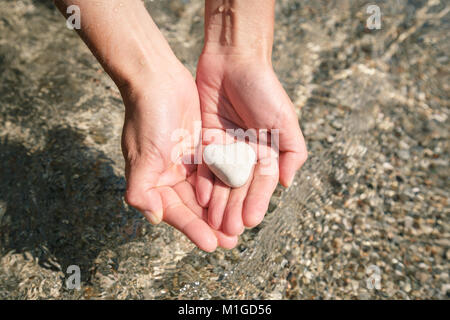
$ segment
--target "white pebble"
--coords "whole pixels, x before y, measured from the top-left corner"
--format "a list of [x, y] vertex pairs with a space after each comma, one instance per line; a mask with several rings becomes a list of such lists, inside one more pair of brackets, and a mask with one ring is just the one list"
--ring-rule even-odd
[[242, 186], [247, 182], [249, 178], [256, 160], [256, 155], [252, 148], [247, 144], [243, 142], [239, 142], [227, 145], [213, 144], [206, 146], [203, 152], [203, 159], [214, 174], [223, 182], [227, 185], [233, 188], [237, 188]]

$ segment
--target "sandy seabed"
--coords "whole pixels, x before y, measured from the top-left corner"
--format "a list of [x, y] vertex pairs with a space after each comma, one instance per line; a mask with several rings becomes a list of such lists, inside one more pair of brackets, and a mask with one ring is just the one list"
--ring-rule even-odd
[[[382, 23], [380, 31], [366, 29], [367, 3], [363, 1], [329, 1], [277, 0], [273, 66], [295, 105], [308, 146], [309, 159], [289, 190], [277, 189], [265, 220], [261, 226], [244, 232], [237, 249], [207, 254], [199, 251], [180, 233], [164, 225], [153, 227], [124, 202], [123, 162], [119, 144], [123, 117], [123, 106], [117, 89], [75, 33], [67, 29], [61, 15], [54, 9], [51, 1], [25, 0], [0, 0], [0, 299], [202, 298], [329, 299], [448, 299], [450, 291], [449, 268], [449, 96], [449, 5], [447, 1], [389, 1], [381, 3]], [[194, 73], [203, 38], [202, 0], [146, 1], [146, 5], [179, 58]], [[66, 288], [67, 267], [78, 264], [82, 275], [81, 290]]]

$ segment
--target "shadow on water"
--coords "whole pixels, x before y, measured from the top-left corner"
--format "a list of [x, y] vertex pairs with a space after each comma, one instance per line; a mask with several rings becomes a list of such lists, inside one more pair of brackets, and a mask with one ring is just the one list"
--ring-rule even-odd
[[90, 149], [83, 143], [84, 135], [68, 127], [57, 127], [47, 131], [45, 148], [35, 151], [29, 150], [19, 143], [10, 141], [7, 137], [0, 140], [0, 205], [0, 239], [1, 256], [11, 251], [20, 253], [29, 252], [38, 260], [40, 265], [50, 269], [66, 271], [68, 266], [74, 264], [80, 266], [83, 281], [88, 281], [92, 272], [93, 261], [102, 249], [119, 245], [129, 240], [132, 235], [123, 233], [124, 227], [130, 220], [139, 217], [137, 212], [127, 207], [122, 201], [125, 184], [124, 178], [114, 174], [111, 161], [101, 152]]
[[48, 9], [55, 9], [54, 1], [52, 0], [34, 0], [32, 1], [34, 5], [44, 7]]

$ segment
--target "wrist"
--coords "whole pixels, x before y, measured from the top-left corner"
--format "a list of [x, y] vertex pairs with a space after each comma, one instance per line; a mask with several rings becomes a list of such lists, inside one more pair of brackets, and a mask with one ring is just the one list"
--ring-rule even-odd
[[195, 87], [195, 82], [191, 74], [176, 57], [174, 61], [162, 60], [156, 65], [152, 65], [134, 73], [127, 74], [126, 77], [122, 77], [120, 82], [116, 82], [125, 105], [125, 110], [130, 111], [139, 109], [145, 111], [154, 108], [165, 107], [154, 103], [160, 98], [172, 97], [183, 92], [188, 88]]
[[207, 54], [221, 56], [232, 59], [239, 58], [245, 59], [250, 58], [267, 62], [270, 62], [272, 57], [272, 39], [254, 35], [243, 34], [239, 36], [240, 31], [235, 29], [235, 40], [231, 43], [227, 43], [219, 41], [221, 31], [214, 28], [212, 28], [205, 37], [205, 42], [203, 47], [202, 54]]
[[253, 54], [249, 51], [233, 51], [221, 48], [217, 48], [218, 51], [212, 50], [203, 50], [199, 58], [197, 69], [197, 77], [198, 75], [198, 70], [211, 70], [211, 68], [224, 75], [229, 75], [235, 73], [250, 72], [248, 71], [256, 69], [263, 70], [273, 70], [271, 59], [263, 54]]
[[146, 30], [147, 36], [144, 36], [144, 31], [140, 32], [135, 32], [134, 36], [123, 37], [109, 53], [109, 59], [105, 60], [100, 59], [105, 69], [119, 88], [126, 86], [132, 87], [136, 87], [155, 78], [162, 78], [166, 74], [171, 74], [184, 67], [174, 54], [166, 40], [154, 23], [151, 23], [151, 27]]
[[69, 5], [77, 5], [83, 14], [81, 26], [77, 31], [109, 75], [119, 88], [123, 86], [132, 86], [142, 79], [156, 76], [168, 70], [179, 68], [180, 63], [176, 58], [169, 45], [148, 13], [142, 1], [138, 0], [123, 1], [119, 0], [101, 0], [95, 1], [74, 0], [54, 1], [64, 15]]
[[205, 13], [205, 43], [202, 53], [226, 56], [230, 56], [253, 57], [260, 60], [270, 61], [272, 52], [273, 38], [274, 12], [274, 0], [269, 0], [262, 2], [258, 0], [235, 1], [221, 0], [206, 0]]
[[[146, 49], [138, 48], [134, 51], [132, 47], [129, 47], [130, 51], [122, 60], [118, 55], [118, 59], [122, 61], [117, 63], [117, 67], [113, 67], [105, 68], [119, 89], [126, 88], [136, 88], [145, 87], [149, 83], [158, 79], [162, 79], [179, 72], [185, 68], [169, 48], [165, 50], [155, 50], [155, 47]], [[122, 62], [127, 61], [127, 63]]]

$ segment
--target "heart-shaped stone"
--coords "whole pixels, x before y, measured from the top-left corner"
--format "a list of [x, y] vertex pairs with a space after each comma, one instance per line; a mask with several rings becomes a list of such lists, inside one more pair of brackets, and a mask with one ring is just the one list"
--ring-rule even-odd
[[227, 185], [233, 188], [237, 188], [242, 186], [247, 182], [249, 178], [256, 160], [256, 155], [253, 149], [247, 144], [243, 142], [236, 142], [236, 143], [224, 145], [216, 144], [211, 144], [205, 147], [203, 153], [203, 159], [214, 174], [223, 182]]

